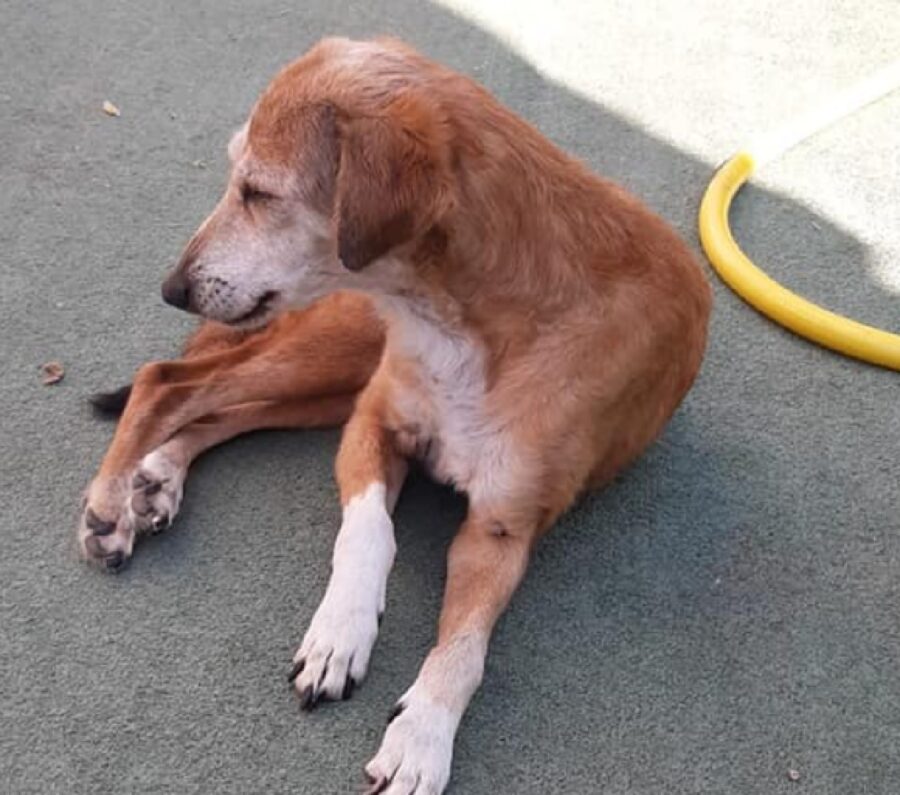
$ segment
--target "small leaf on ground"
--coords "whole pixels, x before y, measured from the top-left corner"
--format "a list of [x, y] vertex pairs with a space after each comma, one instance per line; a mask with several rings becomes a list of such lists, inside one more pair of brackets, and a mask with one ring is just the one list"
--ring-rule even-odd
[[56, 361], [46, 362], [42, 367], [43, 378], [42, 380], [44, 385], [52, 385], [60, 382], [64, 377], [65, 373], [62, 364]]

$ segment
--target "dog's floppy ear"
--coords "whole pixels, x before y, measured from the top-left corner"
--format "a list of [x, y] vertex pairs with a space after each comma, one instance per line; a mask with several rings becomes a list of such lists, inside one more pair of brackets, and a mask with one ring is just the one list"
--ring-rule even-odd
[[334, 213], [339, 257], [344, 266], [351, 271], [358, 271], [396, 247], [427, 231], [449, 206], [447, 154], [438, 125], [422, 108], [403, 100], [394, 102], [383, 115], [340, 119], [338, 126], [340, 157], [336, 181]]

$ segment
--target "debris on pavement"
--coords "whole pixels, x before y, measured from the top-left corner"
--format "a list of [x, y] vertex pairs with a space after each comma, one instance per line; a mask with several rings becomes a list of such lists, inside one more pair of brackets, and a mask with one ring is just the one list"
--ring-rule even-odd
[[791, 768], [787, 770], [787, 777], [790, 781], [794, 782], [798, 782], [800, 780], [801, 776], [798, 770]]
[[51, 361], [42, 365], [41, 369], [43, 374], [42, 383], [47, 386], [57, 384], [64, 378], [65, 372], [61, 363], [56, 361]]
[[118, 107], [108, 100], [104, 100], [102, 107], [103, 111], [108, 115], [114, 117], [119, 117], [121, 113]]

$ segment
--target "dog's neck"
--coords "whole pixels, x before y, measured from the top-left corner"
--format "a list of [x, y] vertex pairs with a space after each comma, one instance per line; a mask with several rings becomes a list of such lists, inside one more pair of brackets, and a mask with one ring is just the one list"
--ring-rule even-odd
[[477, 331], [464, 322], [463, 308], [447, 295], [431, 294], [426, 289], [387, 291], [374, 294], [376, 308], [387, 324], [387, 348], [393, 355], [416, 360], [420, 366], [424, 366], [434, 386], [452, 387], [484, 376], [485, 346]]

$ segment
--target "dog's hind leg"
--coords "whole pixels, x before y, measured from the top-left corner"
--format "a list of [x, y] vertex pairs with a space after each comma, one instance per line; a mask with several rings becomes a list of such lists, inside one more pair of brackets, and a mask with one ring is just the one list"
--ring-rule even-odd
[[[243, 331], [211, 321], [205, 321], [187, 338], [182, 351], [182, 359], [195, 358], [234, 349], [250, 337], [259, 334], [269, 334], [269, 329], [253, 331]], [[123, 413], [133, 390], [133, 385], [129, 383], [117, 389], [95, 393], [89, 399], [97, 417], [104, 419], [119, 418]]]
[[278, 405], [307, 399], [354, 395], [365, 385], [380, 360], [384, 329], [366, 298], [339, 293], [305, 310], [284, 315], [265, 330], [231, 344], [212, 345], [213, 352], [197, 350], [180, 360], [147, 364], [138, 372], [111, 444], [96, 477], [87, 490], [78, 535], [82, 555], [114, 571], [132, 552], [135, 532], [139, 528], [130, 509], [134, 477], [143, 458], [193, 422], [235, 406], [262, 401]]

